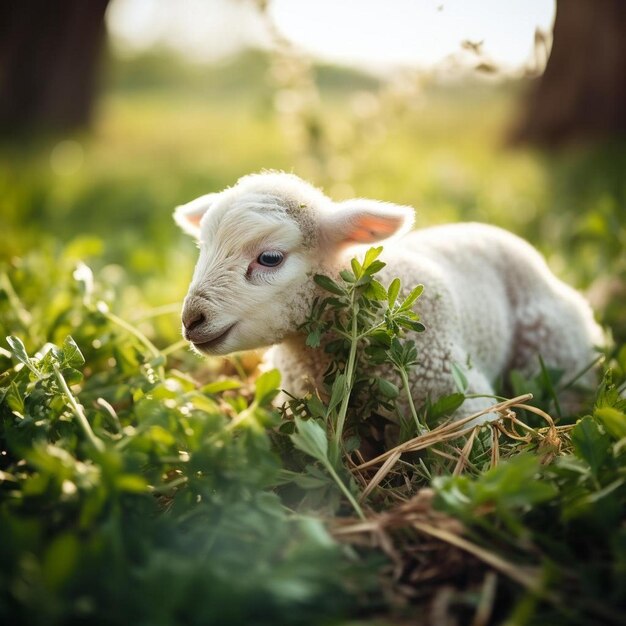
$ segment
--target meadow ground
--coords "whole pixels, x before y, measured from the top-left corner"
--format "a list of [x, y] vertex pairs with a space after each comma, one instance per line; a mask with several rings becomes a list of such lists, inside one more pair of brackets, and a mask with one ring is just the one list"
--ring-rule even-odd
[[[573, 146], [557, 155], [504, 145], [521, 99], [521, 85], [478, 83], [437, 86], [421, 77], [386, 88], [371, 78], [336, 68], [317, 68], [317, 88], [298, 89], [268, 76], [277, 69], [261, 55], [250, 53], [219, 68], [192, 67], [162, 55], [110, 62], [92, 131], [66, 137], [37, 136], [0, 147], [0, 330], [20, 340], [1, 344], [0, 561], [13, 564], [0, 574], [0, 616], [30, 623], [221, 623], [334, 623], [359, 617], [385, 624], [419, 610], [425, 619], [499, 620], [512, 615], [520, 623], [619, 623], [626, 587], [624, 436], [626, 403], [618, 397], [626, 370], [626, 254], [626, 150], [623, 145]], [[328, 457], [310, 449], [318, 434], [277, 417], [268, 406], [278, 380], [257, 375], [255, 357], [199, 360], [180, 342], [179, 313], [197, 251], [171, 220], [173, 206], [232, 184], [243, 174], [269, 168], [292, 170], [340, 199], [356, 195], [416, 206], [417, 226], [465, 220], [490, 222], [516, 232], [538, 246], [557, 275], [591, 295], [598, 317], [614, 340], [605, 361], [614, 378], [587, 399], [590, 416], [573, 429], [577, 415], [556, 416], [551, 377], [513, 383], [514, 392], [533, 391], [538, 406], [558, 418], [554, 431], [532, 412], [526, 414], [533, 435], [518, 441], [491, 431], [466, 447], [464, 439], [414, 457], [363, 500], [374, 511], [392, 511], [372, 535], [391, 535], [394, 545], [360, 537], [347, 548], [338, 546], [316, 517], [347, 519], [353, 514], [338, 483], [359, 495], [364, 487], [335, 459], [336, 480], [328, 479]], [[440, 546], [461, 548], [459, 536], [472, 543], [470, 562]], [[301, 410], [314, 420], [333, 413], [314, 403]], [[433, 486], [413, 508], [399, 509], [423, 486]], [[420, 512], [422, 539], [413, 537]], [[410, 474], [407, 493], [398, 486]], [[59, 347], [43, 356], [47, 342]]]

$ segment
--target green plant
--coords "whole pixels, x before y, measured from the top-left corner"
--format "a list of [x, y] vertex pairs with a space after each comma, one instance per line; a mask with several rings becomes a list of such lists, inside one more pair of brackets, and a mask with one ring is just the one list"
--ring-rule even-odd
[[[115, 286], [104, 285], [70, 257], [47, 264], [36, 254], [4, 273], [0, 283], [0, 326], [11, 337], [0, 351], [0, 557], [0, 618], [35, 624], [156, 622], [201, 624], [280, 623], [319, 624], [375, 609], [402, 616], [404, 609], [393, 600], [407, 587], [388, 577], [388, 553], [397, 572], [428, 571], [435, 581], [455, 580], [460, 590], [449, 610], [471, 615], [477, 611], [527, 624], [618, 623], [623, 607], [625, 482], [624, 472], [626, 347], [610, 356], [613, 378], [607, 377], [599, 388], [593, 413], [571, 425], [572, 415], [558, 426], [525, 396], [495, 404], [504, 413], [517, 405], [542, 422], [529, 425], [513, 415], [479, 430], [459, 422], [422, 427], [420, 408], [395, 417], [403, 424], [380, 455], [364, 458], [363, 427], [383, 431], [386, 421], [375, 413], [380, 407], [393, 412], [403, 390], [372, 374], [372, 365], [387, 364], [402, 376], [419, 357], [412, 342], [402, 339], [402, 329], [421, 329], [412, 308], [422, 291], [418, 287], [400, 299], [401, 286], [395, 279], [386, 289], [375, 279], [382, 266], [376, 248], [342, 274], [340, 282], [321, 277], [315, 279], [330, 295], [317, 301], [306, 327], [311, 345], [325, 344], [334, 362], [328, 372], [328, 400], [314, 396], [293, 400], [283, 419], [270, 405], [280, 383], [276, 371], [257, 377], [253, 387], [242, 378], [221, 378], [199, 385], [176, 369], [189, 359], [178, 341], [170, 345], [156, 334], [149, 311], [134, 325], [116, 311]], [[414, 560], [432, 542], [470, 555], [480, 566], [441, 554], [440, 562]], [[444, 416], [457, 408], [460, 392], [427, 406], [430, 415]], [[551, 399], [555, 380], [548, 375], [536, 380], [541, 397]], [[378, 548], [361, 548], [363, 534], [387, 538]], [[435, 598], [444, 588], [424, 578], [424, 594]], [[461, 583], [456, 579], [463, 570], [482, 573]], [[348, 516], [351, 508], [360, 519], [354, 525]], [[464, 389], [462, 372], [457, 372], [459, 389]]]
[[504, 464], [476, 477], [441, 477], [434, 482], [439, 507], [465, 523], [472, 538], [483, 547], [495, 552], [522, 572], [525, 566], [539, 566], [540, 570], [522, 583], [528, 593], [513, 612], [515, 623], [620, 624], [623, 618], [626, 577], [626, 536], [623, 524], [626, 508], [626, 404], [608, 373], [598, 392], [593, 414], [581, 418], [569, 432], [564, 448], [552, 463], [541, 464], [538, 455], [518, 454]]
[[[396, 277], [387, 289], [374, 277], [386, 264], [377, 259], [382, 251], [382, 246], [367, 251], [362, 263], [354, 257], [351, 263], [352, 271], [346, 269], [339, 273], [344, 284], [338, 284], [327, 276], [317, 275], [313, 278], [318, 285], [335, 296], [315, 301], [311, 317], [303, 326], [303, 330], [308, 331], [307, 344], [313, 347], [319, 346], [322, 333], [326, 333], [337, 338], [325, 345], [325, 350], [333, 355], [335, 366], [326, 380], [332, 381], [329, 417], [333, 418], [333, 459], [337, 459], [340, 450], [351, 393], [356, 384], [361, 382], [373, 365], [390, 363], [398, 370], [404, 382], [405, 392], [409, 398], [417, 431], [423, 428], [413, 406], [406, 377], [408, 368], [416, 362], [416, 351], [413, 341], [407, 341], [401, 344], [398, 338], [404, 329], [420, 332], [425, 328], [412, 308], [423, 291], [423, 286], [419, 285], [412, 289], [404, 299], [398, 301], [401, 285], [400, 280]], [[398, 390], [391, 382], [376, 377], [376, 382], [382, 395], [394, 400], [398, 395]], [[335, 416], [330, 415], [334, 408], [333, 396], [342, 400]], [[358, 369], [360, 381], [354, 378]]]
[[[29, 272], [27, 267], [5, 274], [4, 285], [13, 285], [12, 297], [1, 300], [3, 329], [29, 324], [24, 340], [12, 335], [0, 352], [3, 367], [0, 389], [0, 620], [13, 623], [46, 624], [80, 623], [117, 624], [132, 622], [209, 624], [280, 623], [313, 624], [335, 619], [357, 604], [357, 593], [345, 586], [359, 580], [358, 590], [368, 588], [374, 580], [362, 562], [336, 544], [317, 519], [289, 512], [267, 487], [275, 481], [280, 466], [267, 433], [279, 421], [271, 402], [280, 381], [276, 371], [258, 377], [252, 389], [241, 381], [226, 378], [200, 387], [171, 366], [178, 360], [163, 353], [138, 329], [110, 313], [97, 282], [85, 290], [86, 271], [63, 271], [64, 262], [50, 265], [45, 273]], [[22, 283], [46, 293], [61, 293], [54, 316], [49, 314], [52, 298], [38, 300], [36, 306], [24, 307]], [[79, 330], [79, 342], [68, 336], [57, 344], [49, 342], [69, 324]]]
[[[362, 510], [337, 472], [344, 471], [342, 455], [346, 450], [344, 440], [350, 403], [363, 387], [368, 395], [366, 405], [376, 409], [379, 403], [388, 406], [400, 393], [395, 384], [371, 373], [373, 366], [388, 363], [399, 372], [417, 433], [425, 429], [420, 422], [411, 397], [408, 381], [408, 369], [416, 362], [417, 354], [413, 341], [399, 341], [404, 328], [419, 332], [425, 328], [412, 308], [424, 289], [420, 284], [399, 300], [401, 282], [396, 277], [387, 289], [374, 277], [386, 264], [378, 259], [383, 247], [370, 248], [365, 254], [362, 262], [355, 258], [351, 262], [351, 270], [345, 269], [340, 272], [341, 284], [325, 275], [315, 275], [314, 281], [331, 296], [315, 300], [310, 316], [301, 329], [307, 333], [307, 345], [316, 348], [324, 341], [326, 351], [332, 355], [332, 362], [326, 379], [329, 389], [329, 399], [326, 405], [310, 398], [304, 405], [310, 412], [308, 421], [295, 416], [295, 432], [290, 437], [295, 447], [320, 462], [331, 475], [360, 517], [364, 517]], [[347, 446], [350, 452], [359, 446], [358, 436], [354, 435], [359, 420], [353, 418], [350, 430], [353, 434]], [[355, 410], [353, 405], [353, 415], [365, 416], [364, 407]]]
[[[612, 384], [609, 373], [598, 391], [593, 414], [575, 422], [575, 416], [563, 415], [558, 400], [559, 373], [548, 370], [542, 362], [540, 374], [531, 382], [513, 378], [518, 394], [532, 387], [539, 399], [539, 407], [527, 404], [531, 394], [494, 405], [493, 410], [502, 412], [503, 422], [486, 425], [482, 428], [446, 423], [430, 431], [423, 428], [411, 406], [416, 428], [379, 457], [364, 461], [352, 453], [359, 449], [359, 440], [351, 436], [333, 457], [331, 445], [354, 431], [363, 407], [350, 402], [350, 394], [371, 375], [371, 364], [393, 363], [407, 389], [406, 371], [419, 357], [412, 342], [403, 342], [398, 336], [402, 327], [418, 330], [418, 318], [396, 322], [422, 292], [418, 286], [401, 305], [395, 304], [400, 284], [394, 280], [387, 290], [373, 277], [383, 266], [374, 263], [380, 249], [369, 250], [362, 264], [353, 259], [351, 271], [341, 272], [342, 284], [320, 275], [315, 281], [333, 296], [316, 302], [306, 326], [309, 345], [319, 346], [325, 338], [334, 361], [329, 368], [328, 403], [315, 398], [291, 404], [292, 411], [309, 417], [295, 416], [295, 433], [290, 436], [296, 448], [319, 461], [339, 484], [362, 521], [352, 526], [338, 525], [338, 537], [389, 532], [395, 556], [411, 567], [409, 553], [429, 535], [471, 554], [504, 577], [502, 585], [510, 596], [518, 599], [511, 617], [518, 623], [620, 623], [625, 577], [622, 520], [626, 512], [626, 475], [623, 471], [626, 436], [626, 402], [620, 394], [626, 383]], [[453, 532], [437, 529], [418, 506], [421, 490], [429, 484], [435, 492], [434, 506], [464, 525]], [[327, 485], [315, 467], [305, 466], [303, 474], [282, 475], [306, 489], [323, 493]], [[464, 396], [460, 393], [438, 400], [427, 408], [433, 415], [452, 413]], [[563, 424], [558, 427], [541, 406], [555, 408]], [[623, 382], [624, 349], [613, 366]], [[362, 509], [364, 503], [387, 511], [373, 521], [371, 508]], [[384, 404], [368, 387], [370, 408]], [[508, 409], [518, 407], [530, 421], [521, 421]], [[462, 372], [456, 372], [459, 390], [465, 389]], [[407, 502], [395, 513], [389, 502]], [[320, 500], [304, 498], [305, 507]], [[401, 463], [401, 458], [414, 454], [410, 462]], [[387, 396], [396, 399], [398, 389]], [[344, 473], [342, 480], [333, 467]]]

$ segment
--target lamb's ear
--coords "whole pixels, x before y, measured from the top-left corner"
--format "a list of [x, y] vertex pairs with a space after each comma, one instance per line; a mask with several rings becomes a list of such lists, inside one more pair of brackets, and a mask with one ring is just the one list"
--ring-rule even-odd
[[211, 193], [200, 197], [186, 204], [176, 207], [173, 216], [175, 221], [184, 232], [196, 238], [199, 236], [199, 224], [201, 219], [219, 194], [215, 193]]
[[324, 239], [335, 244], [362, 244], [378, 242], [394, 235], [405, 233], [411, 228], [414, 218], [414, 210], [410, 207], [364, 199], [354, 199], [336, 204], [333, 212], [326, 215], [322, 225]]

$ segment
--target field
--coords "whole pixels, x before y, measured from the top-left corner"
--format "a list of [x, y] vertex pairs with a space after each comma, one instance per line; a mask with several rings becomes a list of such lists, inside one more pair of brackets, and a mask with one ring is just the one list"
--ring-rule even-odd
[[[441, 86], [421, 77], [407, 77], [391, 86], [348, 70], [307, 66], [250, 52], [217, 67], [193, 66], [157, 53], [134, 59], [109, 59], [92, 131], [67, 137], [39, 136], [0, 147], [0, 337], [0, 620], [17, 624], [405, 624], [491, 624], [620, 624], [626, 607], [626, 445], [626, 208], [626, 150], [622, 144], [575, 146], [555, 155], [506, 145], [505, 138], [523, 98], [523, 85], [476, 82]], [[599, 387], [587, 393], [585, 410], [577, 416], [561, 412], [557, 392], [566, 382], [547, 368], [536, 380], [511, 379], [506, 392], [534, 396], [505, 429], [445, 430], [445, 415], [464, 397], [462, 376], [459, 393], [417, 410], [432, 430], [421, 434], [409, 421], [390, 445], [403, 447], [401, 463], [356, 472], [357, 449], [385, 430], [376, 414], [364, 425], [354, 418], [364, 407], [393, 406], [398, 390], [371, 380], [359, 367], [352, 382], [340, 373], [349, 357], [339, 351], [328, 404], [314, 397], [292, 402], [291, 413], [281, 414], [270, 406], [280, 384], [276, 373], [258, 374], [259, 354], [201, 360], [181, 342], [179, 313], [198, 251], [171, 221], [172, 208], [201, 194], [223, 189], [245, 173], [269, 168], [292, 170], [337, 198], [370, 197], [416, 206], [417, 226], [454, 221], [484, 221], [510, 229], [538, 246], [557, 275], [589, 294], [608, 336]], [[399, 317], [402, 304], [387, 293], [377, 304]], [[375, 312], [374, 296], [363, 288], [357, 296]], [[345, 444], [337, 444], [335, 429], [345, 417]], [[354, 393], [350, 405], [331, 400], [348, 390]], [[409, 368], [412, 356], [405, 352], [395, 360]], [[341, 313], [349, 320], [353, 312], [347, 299]]]

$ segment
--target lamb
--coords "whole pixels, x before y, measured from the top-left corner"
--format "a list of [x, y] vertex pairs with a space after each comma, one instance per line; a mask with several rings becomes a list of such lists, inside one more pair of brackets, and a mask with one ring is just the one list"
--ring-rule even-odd
[[[294, 174], [267, 172], [243, 177], [231, 188], [201, 197], [177, 208], [173, 217], [181, 228], [199, 240], [200, 254], [182, 310], [183, 335], [199, 353], [219, 355], [273, 345], [268, 355], [269, 362], [281, 371], [283, 388], [297, 397], [322, 387], [322, 375], [328, 364], [324, 351], [308, 348], [298, 327], [304, 322], [315, 298], [322, 294], [312, 277], [319, 273], [334, 277], [361, 248], [361, 253], [371, 244], [393, 237], [381, 256], [386, 263], [380, 281], [389, 283], [396, 275], [408, 289], [421, 282], [426, 287], [419, 301], [419, 313], [427, 331], [407, 334], [418, 346], [419, 361], [410, 378], [411, 394], [417, 407], [456, 390], [451, 370], [454, 363], [466, 368], [469, 395], [493, 395], [495, 382], [514, 369], [529, 377], [540, 369], [539, 354], [547, 365], [563, 370], [565, 378], [573, 377], [594, 360], [594, 346], [602, 343], [602, 334], [584, 297], [555, 277], [535, 248], [511, 233], [489, 225], [466, 223], [432, 227], [410, 232], [414, 214], [413, 208], [371, 200], [355, 199], [337, 203]], [[468, 398], [454, 416], [463, 418], [490, 405], [489, 398]], [[582, 383], [592, 384], [594, 375], [591, 370], [582, 377]]]

